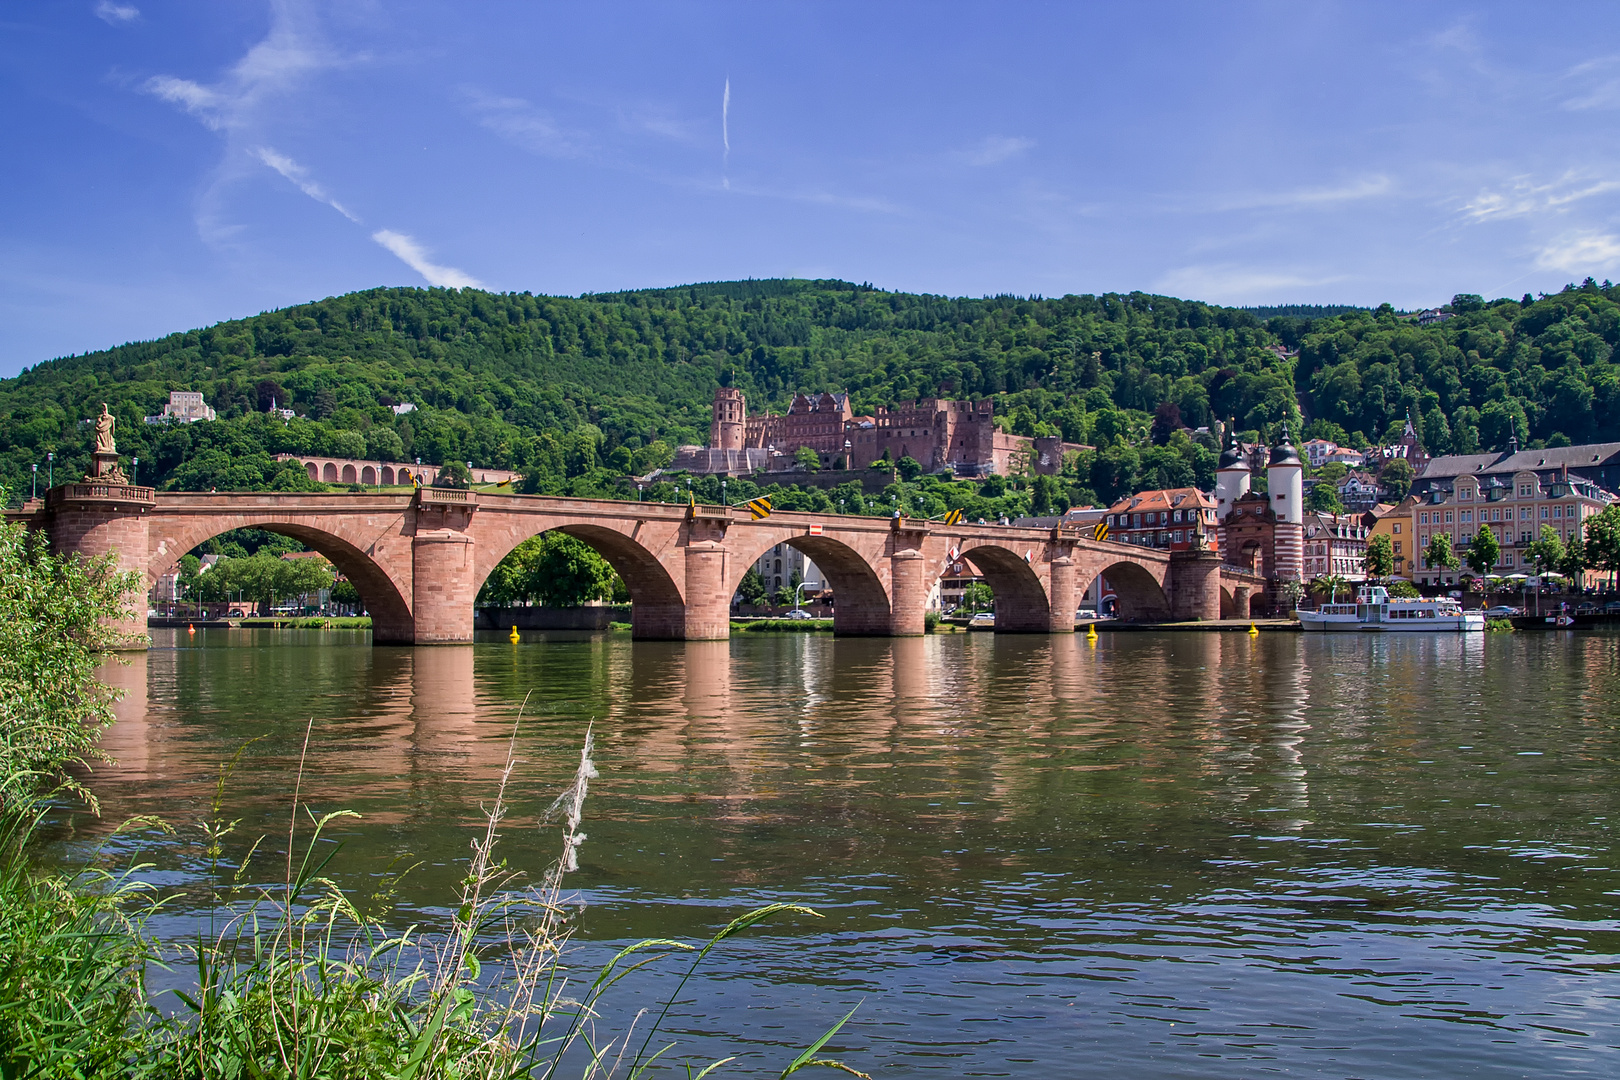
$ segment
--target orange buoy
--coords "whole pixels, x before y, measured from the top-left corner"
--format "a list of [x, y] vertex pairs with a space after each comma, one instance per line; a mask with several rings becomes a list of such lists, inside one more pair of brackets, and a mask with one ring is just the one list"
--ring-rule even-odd
[[194, 625], [188, 623], [188, 634], [195, 634], [195, 629]]

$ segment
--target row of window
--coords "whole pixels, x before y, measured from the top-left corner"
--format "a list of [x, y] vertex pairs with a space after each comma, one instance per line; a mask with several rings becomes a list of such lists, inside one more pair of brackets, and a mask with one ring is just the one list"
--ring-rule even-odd
[[[1541, 520], [1575, 518], [1580, 517], [1578, 504], [1564, 505], [1541, 506], [1539, 516]], [[1418, 520], [1420, 525], [1435, 524], [1452, 524], [1453, 512], [1448, 510], [1443, 512], [1443, 523], [1441, 511], [1419, 511]], [[1480, 521], [1513, 521], [1513, 509], [1509, 508], [1505, 511], [1499, 508], [1494, 510], [1480, 510]], [[1535, 508], [1520, 508], [1518, 520], [1525, 521], [1536, 520]], [[1473, 510], [1462, 510], [1457, 512], [1457, 521], [1461, 523], [1473, 523]]]
[[[1537, 534], [1530, 530], [1519, 530], [1517, 544], [1527, 545], [1537, 540]], [[1516, 542], [1511, 531], [1504, 530], [1496, 534], [1500, 543], [1506, 545], [1512, 545]], [[1465, 547], [1472, 543], [1473, 533], [1459, 533], [1454, 543], [1458, 547]], [[1419, 534], [1419, 550], [1425, 549], [1429, 539], [1428, 534]], [[1565, 533], [1560, 530], [1558, 534], [1560, 540], [1567, 543], [1575, 533]], [[1401, 549], [1398, 540], [1395, 544], [1395, 550]]]
[[[1151, 527], [1156, 524], [1165, 524], [1186, 522], [1191, 523], [1199, 520], [1199, 511], [1195, 509], [1152, 512], [1145, 514], [1109, 514], [1106, 523], [1111, 527], [1117, 525], [1122, 528], [1129, 527], [1138, 528], [1144, 525]], [[1214, 522], [1214, 510], [1205, 510], [1202, 520]]]
[[1148, 531], [1121, 534], [1117, 539], [1124, 543], [1146, 546], [1154, 546], [1172, 543], [1197, 542], [1202, 536], [1195, 530], [1178, 530], [1162, 530], [1156, 533]]

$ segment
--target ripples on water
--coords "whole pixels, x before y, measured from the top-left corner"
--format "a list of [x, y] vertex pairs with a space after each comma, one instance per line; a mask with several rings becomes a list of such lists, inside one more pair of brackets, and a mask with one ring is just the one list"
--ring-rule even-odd
[[[341, 859], [346, 885], [362, 890], [402, 856], [428, 864], [405, 881], [396, 923], [442, 924], [482, 802], [491, 796], [519, 702], [534, 691], [517, 745], [522, 767], [505, 854], [536, 873], [556, 854], [556, 833], [529, 827], [571, 772], [588, 722], [599, 746], [577, 887], [585, 958], [642, 935], [705, 936], [742, 908], [775, 899], [810, 903], [828, 918], [771, 924], [723, 952], [672, 1027], [689, 1047], [744, 1054], [731, 1075], [774, 1075], [790, 1054], [860, 1000], [839, 1055], [876, 1075], [1431, 1076], [1615, 1075], [1620, 1013], [1611, 817], [1616, 811], [1618, 638], [1594, 633], [1455, 637], [1180, 634], [1042, 638], [978, 634], [907, 640], [745, 635], [726, 643], [651, 643], [598, 635], [434, 649], [370, 648], [364, 634], [208, 630], [191, 639], [161, 632], [156, 649], [108, 676], [131, 690], [107, 745], [120, 764], [94, 778], [107, 822], [153, 811], [180, 823], [204, 818], [219, 763], [254, 738], [227, 796], [243, 842], [281, 832], [307, 718], [316, 720], [303, 792], [318, 809], [358, 809]], [[158, 879], [190, 898], [162, 926], [181, 937], [208, 895], [195, 844], [157, 849]], [[106, 826], [57, 830], [56, 857], [80, 856]]]

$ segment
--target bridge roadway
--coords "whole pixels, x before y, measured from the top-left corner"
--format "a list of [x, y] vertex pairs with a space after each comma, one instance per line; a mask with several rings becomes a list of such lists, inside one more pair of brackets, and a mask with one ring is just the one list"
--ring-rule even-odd
[[[834, 632], [847, 635], [911, 635], [923, 633], [925, 604], [934, 584], [955, 558], [968, 560], [984, 575], [996, 595], [997, 632], [1072, 633], [1077, 602], [1099, 575], [1106, 574], [1123, 618], [1148, 620], [1247, 617], [1265, 589], [1264, 579], [1223, 564], [1214, 552], [1171, 552], [1093, 539], [1089, 532], [788, 512], [755, 521], [745, 508], [576, 499], [425, 488], [409, 493], [171, 493], [127, 485], [73, 482], [7, 516], [48, 534], [54, 551], [115, 557], [120, 567], [140, 573], [150, 586], [185, 554], [220, 532], [250, 527], [289, 535], [324, 555], [356, 586], [372, 616], [374, 643], [463, 643], [472, 640], [474, 599], [493, 568], [524, 539], [556, 529], [598, 550], [624, 580], [631, 594], [634, 637], [658, 639], [723, 639], [729, 635], [730, 602], [749, 566], [777, 543], [803, 550], [823, 570], [835, 596]], [[125, 627], [132, 641], [144, 632], [144, 621], [132, 617]]]

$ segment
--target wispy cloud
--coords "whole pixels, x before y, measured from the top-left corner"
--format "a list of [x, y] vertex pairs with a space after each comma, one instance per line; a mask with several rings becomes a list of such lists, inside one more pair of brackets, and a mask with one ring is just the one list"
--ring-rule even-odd
[[728, 190], [730, 186], [728, 171], [730, 147], [729, 138], [729, 108], [731, 97], [729, 78], [727, 76], [724, 86], [722, 105], [723, 166], [723, 184]]
[[94, 9], [94, 14], [110, 25], [119, 25], [131, 22], [139, 18], [141, 12], [133, 5], [116, 3], [111, 0], [101, 0]]
[[1593, 275], [1611, 271], [1620, 264], [1620, 236], [1594, 231], [1582, 231], [1564, 235], [1546, 244], [1537, 254], [1536, 265], [1538, 269], [1557, 270], [1576, 275]]
[[395, 255], [422, 276], [430, 285], [451, 288], [482, 288], [481, 282], [461, 270], [437, 264], [432, 261], [428, 252], [413, 237], [384, 228], [372, 234], [372, 239]]
[[1516, 178], [1503, 189], [1482, 191], [1463, 206], [1463, 214], [1474, 222], [1505, 219], [1535, 214], [1562, 211], [1584, 200], [1620, 189], [1620, 180], [1604, 179], [1585, 172], [1570, 171], [1550, 182], [1538, 183], [1528, 177]]
[[1594, 109], [1612, 109], [1620, 106], [1620, 56], [1605, 56], [1586, 61], [1571, 68], [1564, 77], [1565, 81], [1577, 84], [1579, 88], [1572, 97], [1565, 99], [1561, 104], [1565, 110], [1580, 111]]
[[554, 158], [578, 158], [592, 155], [590, 140], [582, 133], [565, 129], [546, 111], [521, 98], [492, 95], [474, 87], [463, 87], [460, 94], [475, 114], [480, 126], [526, 150]]
[[968, 148], [956, 151], [951, 155], [958, 160], [975, 167], [995, 165], [1019, 156], [1036, 145], [1035, 140], [1029, 138], [998, 135], [990, 135]]
[[1276, 209], [1305, 209], [1379, 197], [1391, 193], [1395, 187], [1393, 181], [1386, 175], [1368, 175], [1338, 185], [1236, 195], [1218, 200], [1214, 209], [1221, 210]]
[[1292, 271], [1278, 270], [1229, 263], [1189, 266], [1171, 270], [1158, 279], [1153, 287], [1167, 294], [1208, 301], [1262, 303], [1270, 301], [1281, 301], [1298, 294], [1298, 290], [1329, 284], [1344, 280], [1343, 276], [1333, 277], [1313, 276]]
[[264, 164], [279, 173], [312, 199], [330, 206], [352, 222], [359, 224], [360, 219], [335, 199], [319, 184], [310, 178], [308, 170], [290, 158], [268, 147], [257, 147], [253, 152]]

